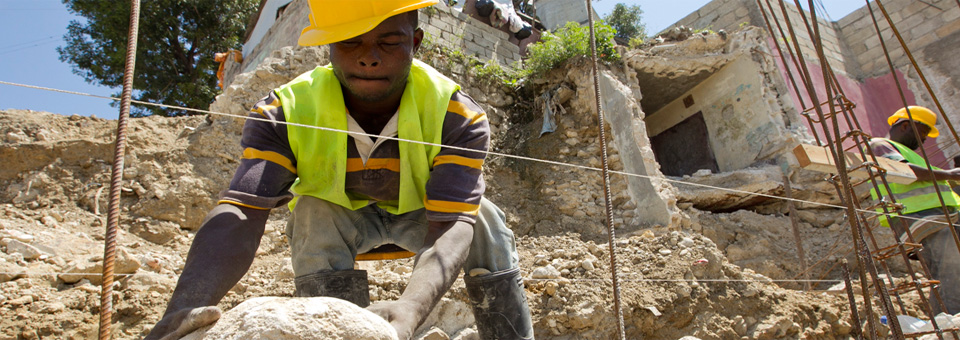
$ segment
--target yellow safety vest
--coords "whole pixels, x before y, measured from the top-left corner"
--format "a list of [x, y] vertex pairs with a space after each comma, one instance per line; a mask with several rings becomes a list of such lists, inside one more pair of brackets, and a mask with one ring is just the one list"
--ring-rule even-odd
[[[896, 201], [904, 206], [902, 214], [908, 214], [930, 209], [942, 207], [933, 181], [916, 181], [910, 184], [902, 184], [887, 182]], [[927, 164], [921, 156], [903, 144], [884, 138], [876, 138], [892, 144], [904, 158], [910, 163], [926, 168]], [[937, 181], [945, 204], [949, 207], [960, 206], [960, 196], [953, 192], [947, 181]], [[890, 227], [885, 215], [881, 215], [879, 219], [883, 226]], [[879, 185], [880, 192], [885, 198], [890, 196], [884, 187]], [[871, 197], [875, 200], [880, 199], [875, 189], [870, 189]], [[931, 169], [940, 170], [937, 166]], [[879, 212], [883, 212], [882, 207]]]
[[[353, 210], [366, 206], [370, 201], [350, 199], [345, 191], [348, 134], [338, 131], [331, 131], [292, 125], [287, 125], [288, 139], [297, 162], [297, 179], [291, 188], [295, 196], [288, 206], [293, 211], [299, 196], [308, 195], [322, 199]], [[441, 144], [443, 122], [452, 94], [460, 89], [459, 85], [424, 63], [414, 59], [400, 103], [398, 114], [398, 137], [404, 139]], [[332, 65], [327, 65], [306, 73], [274, 91], [281, 101], [286, 122], [329, 128], [344, 131], [348, 130], [347, 113], [340, 85], [332, 70]], [[399, 142], [400, 164], [400, 181], [398, 201], [378, 202], [378, 206], [393, 214], [399, 214], [423, 208], [427, 183], [433, 163], [433, 159], [440, 151], [440, 147], [408, 142]]]

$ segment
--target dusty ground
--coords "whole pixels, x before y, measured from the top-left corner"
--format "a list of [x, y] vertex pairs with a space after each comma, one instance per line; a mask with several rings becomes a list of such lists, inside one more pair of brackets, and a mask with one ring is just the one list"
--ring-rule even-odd
[[[634, 224], [630, 197], [622, 193], [623, 179], [613, 177], [612, 181], [621, 300], [627, 338], [676, 339], [689, 335], [703, 339], [850, 338], [854, 327], [845, 295], [824, 291], [835, 282], [817, 284], [817, 291], [803, 292], [793, 279], [800, 276], [787, 209], [773, 201], [717, 211], [701, 210], [708, 194], [678, 189], [676, 226], [643, 226]], [[115, 121], [21, 110], [0, 111], [1, 159], [4, 164], [0, 171], [0, 339], [96, 339], [99, 317], [99, 261], [102, 255]], [[119, 239], [120, 261], [114, 299], [116, 339], [141, 338], [162, 315], [196, 228], [230, 178], [240, 152], [238, 144], [240, 119], [211, 117], [137, 119], [130, 122]], [[603, 198], [599, 173], [495, 157], [487, 165], [488, 197], [502, 207], [517, 235], [523, 273], [538, 339], [592, 339], [616, 337], [609, 252], [603, 217]], [[595, 117], [573, 109], [558, 119], [558, 131], [538, 138], [540, 123], [530, 87], [518, 90], [467, 79], [457, 79], [487, 108], [496, 133], [494, 145], [500, 152], [598, 166]], [[254, 296], [292, 296], [294, 279], [283, 229], [288, 212], [278, 208], [272, 215], [257, 258], [249, 272], [219, 305], [226, 309]], [[803, 207], [799, 214], [809, 265], [825, 258], [811, 278], [839, 280], [838, 271], [828, 269], [848, 252], [841, 239], [849, 237], [841, 211]], [[323, 50], [287, 51], [253, 74], [238, 77], [237, 83], [251, 86], [230, 88], [212, 108], [219, 111], [238, 113], [276, 84], [325, 58]], [[454, 339], [475, 338], [462, 280], [457, 282], [427, 323]], [[412, 268], [410, 259], [362, 264], [370, 273], [372, 301], [397, 298]], [[544, 76], [543, 87], [565, 83], [579, 96], [592, 95], [561, 74]], [[817, 196], [817, 189], [800, 186], [797, 195]], [[612, 167], [618, 167], [616, 150], [611, 150]], [[722, 182], [729, 174], [706, 176]], [[775, 185], [762, 190], [777, 192]], [[905, 313], [917, 314], [912, 306]]]

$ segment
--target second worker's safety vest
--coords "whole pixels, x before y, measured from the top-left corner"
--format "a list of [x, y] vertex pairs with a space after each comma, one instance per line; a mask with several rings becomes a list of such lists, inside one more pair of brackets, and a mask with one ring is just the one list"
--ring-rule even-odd
[[[902, 184], [887, 182], [897, 203], [902, 204], [904, 208], [900, 214], [908, 214], [935, 208], [940, 208], [941, 206], [933, 181], [916, 181], [909, 184]], [[928, 165], [921, 156], [903, 144], [884, 138], [876, 138], [894, 146], [907, 162], [924, 168]], [[960, 206], [960, 196], [953, 192], [947, 181], [937, 181], [946, 206], [951, 207]], [[889, 196], [885, 187], [879, 184], [880, 194], [885, 197]], [[881, 214], [880, 221], [883, 226], [890, 227], [886, 217]], [[871, 189], [871, 196], [875, 201], [879, 197], [875, 189]], [[931, 167], [935, 170], [942, 170], [937, 167]], [[878, 212], [883, 212], [881, 207]]]
[[[286, 121], [290, 123], [334, 129], [339, 131], [324, 130], [288, 124], [287, 130], [289, 143], [296, 159], [298, 178], [290, 189], [296, 196], [288, 205], [293, 211], [299, 196], [306, 195], [319, 198], [353, 210], [361, 208], [369, 204], [368, 200], [351, 199], [345, 191], [348, 135], [342, 131], [348, 130], [347, 113], [340, 84], [333, 72], [331, 64], [304, 74], [275, 90], [281, 102]], [[414, 59], [398, 110], [398, 138], [441, 145], [443, 122], [452, 94], [460, 89], [459, 85], [424, 63]], [[427, 183], [435, 156], [440, 152], [441, 147], [400, 141], [399, 145], [400, 165], [400, 180], [398, 200], [394, 202], [378, 202], [378, 206], [393, 214], [400, 214], [423, 208]]]

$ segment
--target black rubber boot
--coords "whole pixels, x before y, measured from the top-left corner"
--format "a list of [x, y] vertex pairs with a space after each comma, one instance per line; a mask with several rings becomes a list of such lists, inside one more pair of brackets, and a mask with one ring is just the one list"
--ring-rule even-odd
[[464, 277], [468, 295], [471, 301], [479, 335], [482, 340], [512, 340], [517, 339], [530, 340], [534, 339], [531, 317], [524, 290], [519, 268], [515, 268], [484, 275]]
[[314, 273], [300, 276], [295, 278], [296, 297], [317, 297], [324, 296], [337, 298], [351, 302], [361, 307], [365, 307], [369, 306], [370, 302], [367, 277], [367, 272], [363, 270], [324, 270]]

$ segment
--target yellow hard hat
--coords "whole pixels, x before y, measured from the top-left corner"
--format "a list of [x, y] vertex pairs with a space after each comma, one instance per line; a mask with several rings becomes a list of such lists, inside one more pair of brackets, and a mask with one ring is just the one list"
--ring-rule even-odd
[[888, 118], [888, 123], [891, 127], [897, 122], [901, 120], [908, 120], [910, 119], [907, 112], [907, 108], [909, 108], [910, 114], [915, 121], [922, 123], [930, 128], [930, 130], [927, 137], [934, 138], [939, 135], [939, 130], [935, 127], [937, 120], [936, 114], [927, 108], [919, 106], [909, 106], [906, 108], [902, 108]]
[[323, 45], [355, 37], [372, 30], [384, 20], [398, 14], [437, 4], [439, 0], [308, 0], [310, 11], [310, 25], [303, 30], [298, 40], [298, 44], [304, 46]]

